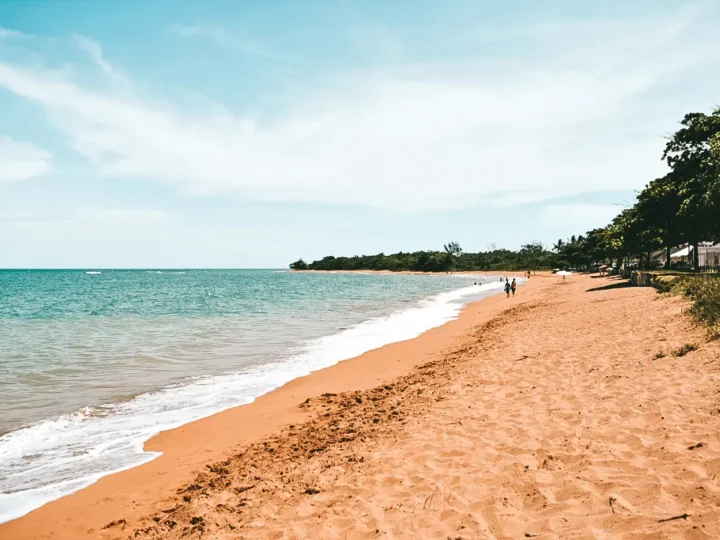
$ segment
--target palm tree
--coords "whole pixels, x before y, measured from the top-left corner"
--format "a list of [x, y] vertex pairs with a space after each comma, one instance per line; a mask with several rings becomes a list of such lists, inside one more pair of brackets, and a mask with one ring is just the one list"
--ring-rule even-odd
[[445, 257], [445, 264], [448, 272], [453, 267], [455, 262], [455, 257], [461, 256], [462, 249], [458, 242], [453, 241], [444, 245]]
[[452, 256], [458, 256], [462, 253], [462, 249], [459, 243], [453, 241], [443, 246], [446, 253]]

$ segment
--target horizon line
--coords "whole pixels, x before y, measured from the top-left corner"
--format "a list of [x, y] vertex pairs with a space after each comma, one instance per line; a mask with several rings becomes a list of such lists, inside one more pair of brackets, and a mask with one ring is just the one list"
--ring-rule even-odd
[[100, 267], [89, 266], [85, 267], [1, 267], [0, 271], [50, 271], [54, 270], [71, 271], [90, 271], [94, 270], [103, 271], [120, 271], [143, 270], [291, 270], [288, 268], [259, 267], [247, 267], [243, 268], [239, 267]]

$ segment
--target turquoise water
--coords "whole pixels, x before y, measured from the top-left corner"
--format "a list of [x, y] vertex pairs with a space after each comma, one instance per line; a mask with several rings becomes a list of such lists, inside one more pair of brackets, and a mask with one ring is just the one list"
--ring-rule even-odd
[[455, 317], [465, 301], [500, 291], [500, 283], [493, 279], [481, 286], [472, 277], [411, 275], [314, 274], [267, 270], [120, 270], [89, 274], [84, 271], [7, 271], [0, 271], [0, 433], [0, 496], [0, 522], [11, 519], [56, 498], [88, 485], [104, 475], [148, 461], [155, 456], [142, 451], [142, 443], [156, 433], [246, 402], [295, 378], [391, 342], [412, 338]]

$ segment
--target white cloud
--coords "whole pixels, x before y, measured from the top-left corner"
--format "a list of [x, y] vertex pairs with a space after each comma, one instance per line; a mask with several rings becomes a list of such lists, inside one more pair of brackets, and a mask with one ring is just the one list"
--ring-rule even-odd
[[124, 75], [115, 69], [104, 57], [101, 44], [98, 42], [83, 36], [77, 34], [73, 36], [78, 47], [79, 47], [88, 53], [95, 64], [99, 66], [102, 71], [109, 77], [119, 82], [127, 83], [127, 81]]
[[195, 37], [203, 37], [208, 39], [220, 47], [236, 50], [247, 54], [256, 56], [271, 60], [297, 60], [298, 57], [294, 55], [281, 53], [274, 51], [259, 43], [248, 38], [243, 34], [235, 32], [221, 26], [203, 24], [197, 25], [174, 24], [171, 29], [181, 36], [188, 38]]
[[[327, 80], [312, 95], [297, 95], [293, 105], [267, 121], [263, 116], [244, 117], [228, 113], [201, 118], [185, 116], [167, 104], [97, 92], [43, 70], [33, 70], [0, 63], [0, 86], [43, 106], [77, 152], [91, 160], [99, 174], [116, 178], [139, 178], [170, 183], [193, 195], [231, 194], [252, 200], [352, 203], [402, 211], [467, 208], [490, 204], [504, 206], [599, 191], [625, 191], [641, 186], [664, 170], [658, 158], [663, 142], [658, 134], [671, 128], [688, 105], [680, 99], [672, 110], [647, 98], [648, 93], [667, 84], [681, 84], [689, 69], [710, 73], [717, 59], [699, 55], [720, 50], [708, 44], [708, 36], [698, 35], [695, 41], [677, 43], [677, 35], [689, 22], [670, 23], [662, 20], [657, 28], [644, 22], [636, 27], [624, 23], [614, 30], [604, 22], [602, 37], [609, 42], [628, 43], [621, 50], [578, 43], [569, 59], [558, 55], [505, 65], [479, 57], [451, 62], [393, 67], [392, 71], [357, 72]], [[183, 36], [205, 35], [230, 45], [234, 36], [215, 32], [211, 27], [178, 27]], [[584, 49], [588, 53], [584, 63], [574, 62]]]
[[0, 39], [5, 38], [24, 38], [31, 37], [30, 35], [14, 30], [0, 27]]
[[57, 216], [13, 216], [0, 219], [0, 230], [4, 229], [13, 236], [21, 238], [26, 242], [39, 241], [46, 245], [72, 237], [76, 242], [96, 243], [113, 242], [134, 243], [140, 238], [147, 240], [154, 240], [169, 233], [175, 215], [158, 209], [103, 207], [90, 206], [80, 208], [68, 214]]
[[31, 143], [16, 141], [9, 137], [5, 136], [0, 136], [0, 183], [26, 180], [35, 177], [43, 175], [48, 173], [52, 170], [50, 164], [51, 154]]
[[623, 208], [617, 205], [603, 204], [559, 204], [557, 205], [550, 205], [544, 208], [539, 220], [539, 225], [549, 227], [560, 227], [572, 230], [580, 230], [591, 229], [604, 226], [611, 222], [613, 218], [619, 214]]
[[311, 239], [302, 232], [281, 227], [222, 225], [199, 225], [160, 209], [143, 207], [114, 207], [92, 206], [50, 215], [43, 213], [9, 214], [5, 211], [0, 217], [0, 267], [51, 267], [119, 268], [134, 267], [176, 268], [199, 267], [255, 267], [267, 265], [271, 261], [283, 268], [291, 257], [287, 254], [306, 250]]
[[350, 32], [343, 32], [343, 36], [360, 52], [368, 57], [382, 61], [397, 61], [402, 58], [405, 51], [402, 41], [397, 37], [395, 33], [390, 27], [374, 22], [358, 23]]
[[144, 228], [154, 226], [163, 226], [170, 223], [173, 218], [173, 214], [162, 210], [142, 208], [87, 207], [83, 207], [77, 211], [71, 221], [72, 223], [84, 225], [122, 227], [136, 228], [137, 227]]
[[72, 211], [59, 211], [58, 215], [37, 214], [0, 217], [0, 267], [88, 267], [111, 267], [120, 268], [148, 264], [158, 266], [167, 265], [168, 255], [173, 253], [166, 248], [171, 240], [177, 253], [185, 253], [181, 235], [176, 234], [174, 216], [161, 210], [147, 208], [85, 207]]

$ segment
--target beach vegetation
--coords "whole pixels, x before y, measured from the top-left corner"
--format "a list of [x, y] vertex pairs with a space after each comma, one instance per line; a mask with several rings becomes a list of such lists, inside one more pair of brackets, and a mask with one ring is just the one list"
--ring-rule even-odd
[[446, 262], [446, 270], [451, 270], [455, 265], [455, 258], [460, 256], [462, 253], [462, 249], [458, 242], [453, 241], [443, 246], [445, 254]]
[[289, 268], [293, 270], [308, 270], [308, 264], [301, 258], [296, 261], [290, 264]]
[[673, 351], [673, 356], [678, 357], [682, 357], [692, 352], [697, 350], [698, 348], [697, 344], [687, 343]]
[[554, 246], [560, 261], [575, 268], [590, 267], [601, 264], [615, 264], [616, 268], [634, 266], [643, 269], [652, 269], [662, 266], [669, 269], [673, 249], [680, 245], [691, 246], [692, 260], [687, 263], [687, 270], [699, 270], [699, 246], [701, 242], [720, 242], [720, 107], [709, 113], [691, 113], [684, 116], [677, 131], [668, 137], [662, 157], [670, 169], [667, 174], [650, 182], [638, 193], [635, 204], [622, 209], [608, 225], [567, 241], [560, 241]]
[[475, 253], [462, 251], [456, 243], [456, 249], [449, 249], [447, 244], [442, 251], [430, 251], [402, 252], [391, 254], [366, 255], [349, 257], [337, 257], [329, 256], [307, 264], [308, 270], [343, 270], [348, 271], [373, 270], [427, 272], [516, 270], [534, 269], [539, 270], [553, 269], [557, 264], [557, 257], [555, 253], [546, 249], [541, 245], [527, 245], [517, 251], [498, 249]]
[[462, 249], [458, 242], [451, 242], [444, 245], [444, 250], [447, 255], [451, 257], [456, 257], [462, 255]]
[[697, 324], [705, 325], [709, 330], [712, 337], [720, 337], [720, 276], [709, 275], [681, 276], [673, 281], [671, 292], [684, 296], [689, 299], [691, 303], [688, 309], [688, 313]]

